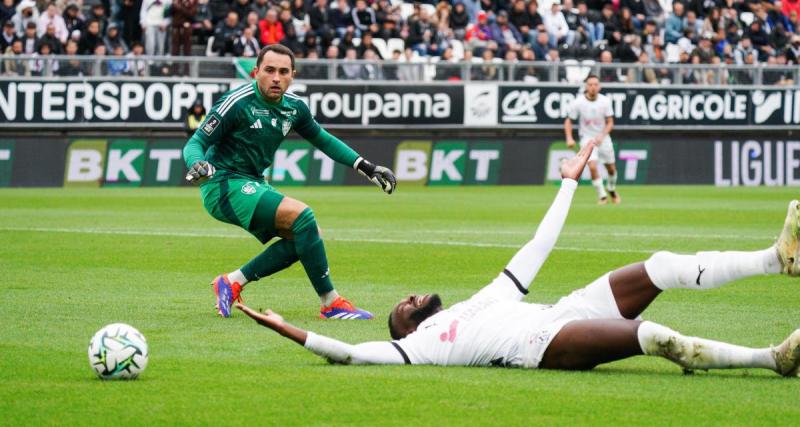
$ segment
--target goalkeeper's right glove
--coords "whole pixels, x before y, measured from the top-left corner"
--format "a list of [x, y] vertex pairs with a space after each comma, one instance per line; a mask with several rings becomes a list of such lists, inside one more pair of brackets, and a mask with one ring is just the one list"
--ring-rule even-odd
[[192, 183], [196, 183], [204, 181], [207, 179], [212, 177], [216, 171], [213, 165], [212, 165], [206, 161], [195, 161], [192, 165], [187, 174], [185, 178], [188, 181]]

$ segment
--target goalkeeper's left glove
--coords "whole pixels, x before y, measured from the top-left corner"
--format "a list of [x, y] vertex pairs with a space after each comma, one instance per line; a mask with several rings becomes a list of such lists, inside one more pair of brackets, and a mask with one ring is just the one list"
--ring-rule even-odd
[[360, 156], [355, 162], [354, 167], [358, 172], [360, 174], [366, 177], [382, 189], [385, 193], [390, 194], [396, 189], [396, 179], [392, 171], [386, 167], [375, 165]]

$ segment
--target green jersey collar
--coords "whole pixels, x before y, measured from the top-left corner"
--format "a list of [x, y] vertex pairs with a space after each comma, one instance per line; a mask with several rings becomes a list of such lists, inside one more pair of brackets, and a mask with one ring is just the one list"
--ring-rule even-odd
[[267, 100], [261, 92], [258, 86], [258, 82], [257, 80], [253, 80], [252, 85], [254, 89], [254, 91], [257, 95], [258, 99], [266, 104], [271, 106], [275, 106], [282, 105], [284, 100], [284, 95], [281, 96], [281, 99], [276, 102], [274, 102]]

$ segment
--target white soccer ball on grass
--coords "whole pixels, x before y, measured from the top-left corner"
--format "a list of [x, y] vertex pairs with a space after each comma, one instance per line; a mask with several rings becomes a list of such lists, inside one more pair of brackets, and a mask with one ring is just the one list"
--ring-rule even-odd
[[115, 323], [105, 326], [94, 335], [89, 344], [88, 353], [90, 365], [99, 378], [106, 380], [121, 379], [136, 379], [148, 364], [148, 347], [145, 337], [137, 330], [129, 325], [121, 323]]

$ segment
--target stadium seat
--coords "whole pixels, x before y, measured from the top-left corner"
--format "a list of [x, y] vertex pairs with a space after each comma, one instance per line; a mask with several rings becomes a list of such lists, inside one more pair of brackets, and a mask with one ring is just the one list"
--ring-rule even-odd
[[755, 17], [753, 12], [741, 12], [739, 16], [740, 19], [745, 25], [747, 28], [753, 21]]
[[391, 53], [395, 50], [399, 50], [400, 52], [404, 52], [405, 47], [405, 43], [403, 39], [399, 38], [392, 38], [387, 40], [387, 49], [391, 58]]
[[450, 42], [453, 51], [453, 55], [454, 59], [459, 60], [461, 60], [464, 56], [464, 46], [463, 44], [460, 40], [454, 39]]
[[679, 62], [680, 58], [680, 49], [678, 45], [673, 43], [666, 44], [666, 62], [671, 63], [675, 63]]
[[408, 2], [404, 2], [400, 4], [400, 13], [402, 18], [404, 22], [412, 15], [414, 11], [414, 7], [413, 3]]
[[582, 73], [581, 68], [578, 61], [573, 59], [568, 59], [563, 61], [566, 71], [566, 78], [568, 83], [580, 83], [582, 80]]
[[387, 40], [375, 37], [373, 40], [373, 44], [377, 50], [382, 59], [387, 59], [391, 58], [391, 51], [388, 49]]
[[358, 47], [360, 46], [361, 42], [361, 38], [352, 38], [353, 46]]
[[213, 50], [214, 40], [215, 42], [215, 36], [211, 35], [208, 39], [206, 46], [205, 52], [205, 56], [209, 57], [218, 56], [219, 56], [219, 52]]
[[423, 71], [424, 81], [433, 81], [437, 72], [437, 68], [436, 64], [440, 61], [440, 57], [436, 56], [431, 56], [433, 57], [428, 57], [428, 63], [424, 66]]

